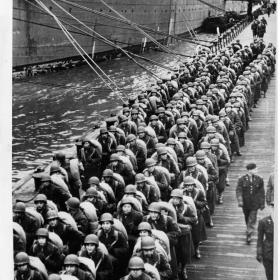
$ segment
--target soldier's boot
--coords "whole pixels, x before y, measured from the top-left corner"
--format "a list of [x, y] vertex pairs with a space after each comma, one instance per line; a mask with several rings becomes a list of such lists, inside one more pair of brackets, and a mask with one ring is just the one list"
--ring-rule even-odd
[[214, 224], [212, 219], [212, 215], [210, 215], [209, 226], [210, 228], [214, 227]]
[[195, 256], [197, 259], [201, 259], [201, 255], [200, 250], [198, 245], [195, 249]]
[[247, 233], [246, 241], [249, 246], [251, 242], [252, 241], [252, 237], [250, 233]]
[[219, 194], [218, 197], [218, 204], [223, 204], [223, 194]]
[[227, 177], [225, 181], [226, 182], [226, 186], [230, 186], [229, 182], [229, 178]]
[[182, 269], [182, 278], [183, 280], [187, 280], [188, 278], [187, 272], [187, 268], [185, 264]]

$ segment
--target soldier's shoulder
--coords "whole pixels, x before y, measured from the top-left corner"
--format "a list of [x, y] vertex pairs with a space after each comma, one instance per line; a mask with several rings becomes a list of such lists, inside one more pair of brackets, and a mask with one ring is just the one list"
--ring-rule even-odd
[[238, 177], [238, 181], [243, 181], [247, 179], [248, 177], [246, 174]]

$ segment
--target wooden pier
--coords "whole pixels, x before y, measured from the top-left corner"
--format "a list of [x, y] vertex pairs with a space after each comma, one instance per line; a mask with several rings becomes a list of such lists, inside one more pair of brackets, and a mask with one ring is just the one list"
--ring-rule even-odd
[[[257, 262], [256, 257], [256, 233], [251, 244], [247, 246], [246, 239], [246, 229], [242, 209], [238, 207], [235, 194], [235, 190], [238, 178], [246, 172], [246, 164], [252, 161], [256, 163], [258, 168], [258, 174], [264, 178], [265, 184], [265, 188], [270, 173], [274, 171], [275, 157], [275, 143], [276, 131], [275, 127], [276, 111], [276, 74], [270, 82], [266, 97], [259, 100], [258, 105], [252, 112], [252, 120], [249, 124], [250, 128], [246, 133], [245, 146], [241, 148], [242, 157], [234, 157], [234, 162], [231, 164], [229, 174], [230, 186], [227, 186], [224, 195], [224, 203], [216, 207], [214, 218], [214, 227], [207, 230], [208, 236], [208, 240], [202, 244], [201, 249], [202, 258], [199, 260], [194, 260], [192, 265], [189, 265], [189, 279], [194, 280], [266, 280], [263, 265]], [[276, 47], [276, 14], [269, 17], [265, 16], [268, 23], [264, 40], [266, 44], [272, 42]], [[253, 41], [250, 24], [238, 37], [243, 46]], [[268, 210], [266, 207], [263, 211], [259, 211], [258, 220], [268, 214]]]

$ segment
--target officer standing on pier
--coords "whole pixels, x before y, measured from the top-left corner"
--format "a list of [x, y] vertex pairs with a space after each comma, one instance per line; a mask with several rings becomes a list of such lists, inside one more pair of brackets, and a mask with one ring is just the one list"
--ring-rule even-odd
[[238, 203], [238, 206], [243, 208], [243, 211], [247, 228], [247, 244], [250, 245], [252, 236], [257, 220], [257, 213], [258, 209], [264, 210], [265, 204], [265, 199], [264, 182], [262, 178], [258, 175], [256, 175], [257, 167], [255, 163], [250, 163], [246, 165], [247, 173], [238, 179], [236, 191], [236, 195]]

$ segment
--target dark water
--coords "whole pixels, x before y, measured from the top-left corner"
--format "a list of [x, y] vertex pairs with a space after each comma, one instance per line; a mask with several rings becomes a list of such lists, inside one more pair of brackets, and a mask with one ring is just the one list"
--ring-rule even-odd
[[[124, 57], [112, 61], [104, 62], [99, 64], [106, 74], [117, 83], [122, 93], [113, 92], [105, 86], [88, 66], [83, 66], [20, 81], [13, 83], [13, 162], [13, 181], [19, 180], [27, 171], [41, 165], [45, 165], [50, 162], [52, 154], [56, 151], [72, 146], [74, 139], [88, 130], [95, 121], [101, 120], [120, 109], [122, 104], [121, 96], [125, 100], [129, 94], [136, 93], [141, 89], [149, 86], [155, 79], [149, 74], [134, 63]], [[178, 61], [178, 57], [161, 52], [151, 51], [144, 56], [173, 67]], [[176, 51], [190, 55], [194, 54], [196, 45], [188, 43], [180, 43], [171, 47]], [[160, 74], [168, 73], [168, 71], [138, 59], [144, 65], [155, 73]], [[204, 39], [212, 39], [214, 35], [199, 35]], [[181, 62], [188, 59], [181, 57]]]

